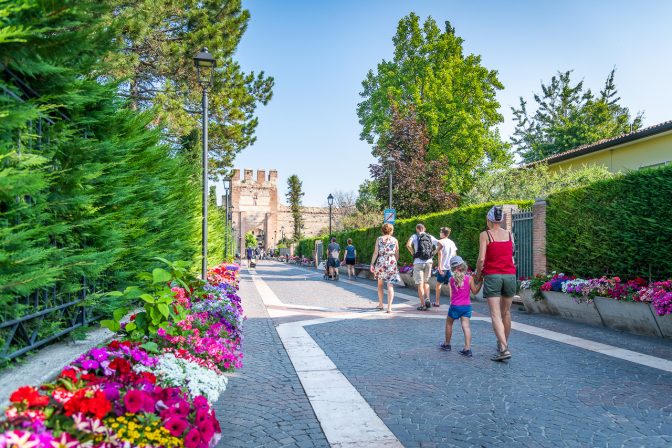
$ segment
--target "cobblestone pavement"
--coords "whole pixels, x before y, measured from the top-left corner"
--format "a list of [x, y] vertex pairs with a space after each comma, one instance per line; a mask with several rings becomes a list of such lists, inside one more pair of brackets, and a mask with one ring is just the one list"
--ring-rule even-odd
[[[455, 325], [452, 353], [437, 349], [443, 335], [443, 319], [412, 319], [402, 312], [380, 319], [348, 319], [304, 327], [309, 334], [405, 447], [495, 446], [566, 447], [672, 447], [672, 374], [659, 370], [518, 331], [511, 333], [512, 361], [496, 364], [488, 359], [494, 350], [494, 339], [489, 322], [472, 320], [474, 358], [462, 358], [457, 352], [464, 340], [459, 325]], [[273, 325], [281, 321], [270, 319], [252, 281], [243, 279], [241, 291], [249, 318], [245, 328], [245, 366], [231, 381], [217, 408], [224, 435], [221, 446], [329, 446]], [[325, 282], [317, 272], [263, 261], [256, 270], [284, 305], [349, 309], [356, 318], [377, 303], [376, 291], [342, 282]], [[662, 358], [672, 360], [671, 341], [642, 337], [567, 321], [559, 318], [520, 313], [514, 304], [514, 321]], [[475, 310], [487, 316], [486, 304], [475, 303]], [[446, 305], [424, 315], [445, 315]], [[414, 301], [394, 300], [413, 309]], [[298, 310], [305, 320], [316, 317]], [[358, 280], [363, 286], [374, 284]], [[401, 290], [412, 296], [415, 291]]]
[[223, 437], [218, 447], [297, 447], [304, 448], [329, 446], [290, 361], [255, 287], [249, 279], [242, 278], [240, 293], [248, 320], [244, 323], [244, 367], [230, 378], [227, 389], [215, 407], [222, 429]]

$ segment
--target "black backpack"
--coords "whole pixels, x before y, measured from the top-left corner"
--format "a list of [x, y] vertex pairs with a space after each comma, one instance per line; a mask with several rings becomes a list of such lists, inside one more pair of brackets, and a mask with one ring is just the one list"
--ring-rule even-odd
[[431, 259], [433, 256], [434, 250], [434, 246], [431, 237], [426, 233], [422, 233], [417, 236], [417, 250], [413, 257], [425, 261]]

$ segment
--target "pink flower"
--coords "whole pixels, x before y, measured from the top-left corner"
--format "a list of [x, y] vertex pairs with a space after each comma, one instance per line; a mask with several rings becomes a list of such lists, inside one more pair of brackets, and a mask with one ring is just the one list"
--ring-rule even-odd
[[129, 390], [124, 397], [124, 403], [128, 412], [132, 413], [136, 413], [143, 408], [144, 400], [144, 392], [137, 390]]
[[188, 432], [185, 438], [184, 443], [185, 448], [198, 448], [202, 441], [200, 433], [197, 428], [193, 428], [192, 430]]
[[176, 437], [180, 437], [188, 426], [188, 422], [182, 418], [176, 417], [172, 417], [165, 422], [164, 427], [169, 431], [172, 436]]
[[51, 448], [73, 448], [80, 447], [79, 441], [75, 438], [64, 432], [59, 438], [52, 440], [49, 446]]

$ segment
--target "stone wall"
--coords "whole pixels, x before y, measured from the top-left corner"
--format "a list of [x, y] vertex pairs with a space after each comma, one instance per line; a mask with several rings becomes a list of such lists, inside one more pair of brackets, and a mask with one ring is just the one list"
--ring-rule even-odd
[[[329, 207], [302, 207], [302, 214], [303, 226], [302, 236], [315, 236], [319, 234], [322, 229], [328, 229], [329, 225]], [[294, 224], [293, 218], [290, 207], [285, 205], [280, 205], [278, 212], [278, 222], [280, 227], [284, 226], [285, 232], [285, 236], [292, 237]], [[335, 230], [339, 222], [339, 217], [332, 213], [332, 228]]]

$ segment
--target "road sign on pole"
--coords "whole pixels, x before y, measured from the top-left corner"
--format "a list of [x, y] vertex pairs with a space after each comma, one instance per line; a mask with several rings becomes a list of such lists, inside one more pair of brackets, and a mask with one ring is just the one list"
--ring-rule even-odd
[[396, 219], [396, 210], [391, 208], [389, 209], [385, 209], [384, 212], [384, 223], [394, 224]]

